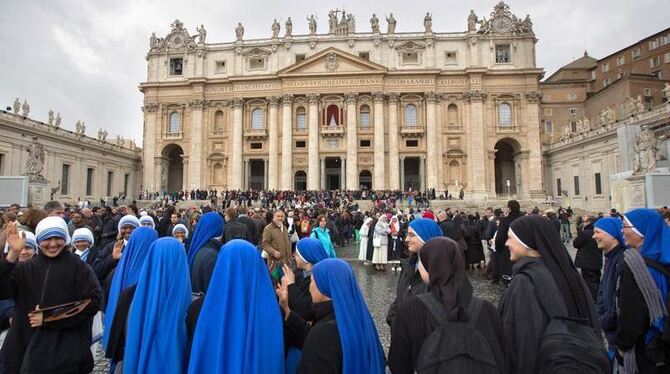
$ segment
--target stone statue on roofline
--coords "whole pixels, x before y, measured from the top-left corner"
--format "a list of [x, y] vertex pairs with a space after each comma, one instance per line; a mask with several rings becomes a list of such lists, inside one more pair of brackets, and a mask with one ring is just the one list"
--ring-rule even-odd
[[18, 114], [20, 110], [21, 106], [21, 104], [19, 98], [16, 98], [13, 104], [13, 112], [14, 114]]
[[424, 18], [424, 23], [425, 33], [432, 33], [432, 15], [428, 12], [427, 12], [425, 17]]
[[205, 43], [207, 32], [203, 24], [201, 24], [199, 28], [195, 28], [198, 33], [199, 44], [200, 43]]
[[476, 31], [476, 26], [478, 22], [478, 18], [476, 14], [475, 15], [474, 10], [470, 10], [470, 13], [467, 20], [467, 28], [468, 32], [472, 32]]
[[380, 31], [379, 26], [379, 20], [375, 13], [374, 15], [373, 13], [371, 20], [370, 18], [371, 29], [373, 33], [377, 33], [377, 35]]
[[53, 125], [57, 128], [59, 128], [61, 124], [62, 119], [61, 118], [60, 113], [58, 112], [55, 119], [55, 124]]
[[242, 22], [238, 22], [238, 24], [235, 29], [235, 32], [237, 41], [241, 41], [243, 40], [244, 32], [244, 28], [241, 23]]
[[292, 37], [292, 22], [291, 17], [288, 17], [287, 21], [285, 23], [285, 37]]
[[23, 114], [24, 117], [28, 117], [30, 112], [30, 106], [27, 101], [27, 99], [24, 99], [24, 102], [21, 108], [22, 108]]
[[54, 111], [50, 109], [49, 108], [48, 115], [48, 125], [52, 126], [54, 121]]
[[390, 13], [389, 17], [386, 17], [387, 25], [388, 23], [387, 30], [387, 34], [394, 34], [397, 22], [392, 13]]
[[[278, 37], [280, 30], [280, 25], [277, 20], [276, 18], [275, 18], [271, 27], [272, 34], [272, 38], [274, 39], [278, 38]], [[239, 37], [238, 38], [239, 40]]]
[[314, 16], [313, 14], [309, 17], [307, 18], [308, 22], [308, 26], [310, 34], [311, 35], [315, 35], [317, 30], [317, 24]]

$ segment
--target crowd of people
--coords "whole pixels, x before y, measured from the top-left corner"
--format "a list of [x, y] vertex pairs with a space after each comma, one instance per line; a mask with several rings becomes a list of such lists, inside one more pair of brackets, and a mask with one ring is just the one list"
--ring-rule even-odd
[[[278, 192], [233, 193], [214, 205], [181, 209], [164, 201], [142, 210], [131, 204], [112, 207], [65, 206], [56, 200], [32, 209], [11, 205], [2, 214], [0, 277], [0, 326], [6, 330], [0, 364], [6, 373], [89, 373], [93, 368], [94, 344], [100, 344], [110, 363], [110, 372], [221, 373], [382, 373], [499, 373], [567, 372], [572, 373], [670, 373], [670, 325], [667, 321], [670, 268], [670, 212], [644, 209], [598, 216], [582, 215], [574, 232], [563, 227], [563, 216], [573, 219], [567, 209], [523, 212], [517, 200], [510, 200], [504, 210], [488, 208], [483, 212], [433, 211], [427, 205], [408, 207], [395, 203], [408, 197], [394, 192], [371, 192], [372, 208], [362, 212], [355, 203], [361, 192], [324, 191], [308, 193]], [[350, 263], [338, 258], [347, 243], [358, 247], [358, 259], [378, 271], [400, 271], [396, 291], [390, 296], [386, 321], [392, 332], [387, 354]], [[505, 288], [498, 306], [476, 295], [466, 274], [478, 270]], [[565, 244], [569, 239], [577, 252], [573, 259]]]

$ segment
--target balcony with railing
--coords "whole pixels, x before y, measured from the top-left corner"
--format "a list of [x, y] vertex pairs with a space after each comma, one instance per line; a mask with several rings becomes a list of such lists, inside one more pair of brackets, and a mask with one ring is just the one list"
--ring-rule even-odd
[[496, 125], [495, 128], [496, 133], [519, 133], [520, 129], [520, 126], [510, 125]]
[[446, 132], [452, 133], [456, 133], [463, 132], [464, 130], [464, 128], [462, 124], [454, 123], [448, 123], [445, 127]]
[[345, 127], [342, 125], [330, 125], [326, 126], [322, 126], [321, 129], [321, 135], [324, 137], [341, 137], [344, 135], [345, 131]]
[[401, 127], [400, 133], [402, 137], [411, 136], [422, 136], [424, 133], [424, 127], [419, 125], [410, 124], [410, 125], [406, 124], [402, 124]]
[[174, 140], [178, 140], [182, 139], [183, 135], [184, 134], [180, 131], [165, 131], [167, 132], [163, 132], [162, 137], [163, 139]]
[[256, 129], [247, 128], [244, 132], [244, 137], [253, 140], [261, 140], [266, 138], [267, 136], [267, 130], [264, 128], [260, 129]]

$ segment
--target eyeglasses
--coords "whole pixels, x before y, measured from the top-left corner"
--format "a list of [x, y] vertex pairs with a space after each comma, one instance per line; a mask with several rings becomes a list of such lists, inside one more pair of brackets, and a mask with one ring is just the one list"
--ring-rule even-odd
[[622, 228], [624, 229], [628, 228], [629, 229], [631, 229], [635, 227], [631, 225], [622, 225]]

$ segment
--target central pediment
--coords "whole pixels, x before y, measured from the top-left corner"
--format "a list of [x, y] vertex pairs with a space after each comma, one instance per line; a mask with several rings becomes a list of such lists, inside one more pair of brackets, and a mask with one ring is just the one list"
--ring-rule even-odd
[[279, 76], [296, 76], [327, 75], [348, 74], [346, 75], [357, 74], [381, 74], [387, 72], [387, 68], [383, 66], [332, 47], [320, 52], [300, 62], [282, 69], [278, 73]]

